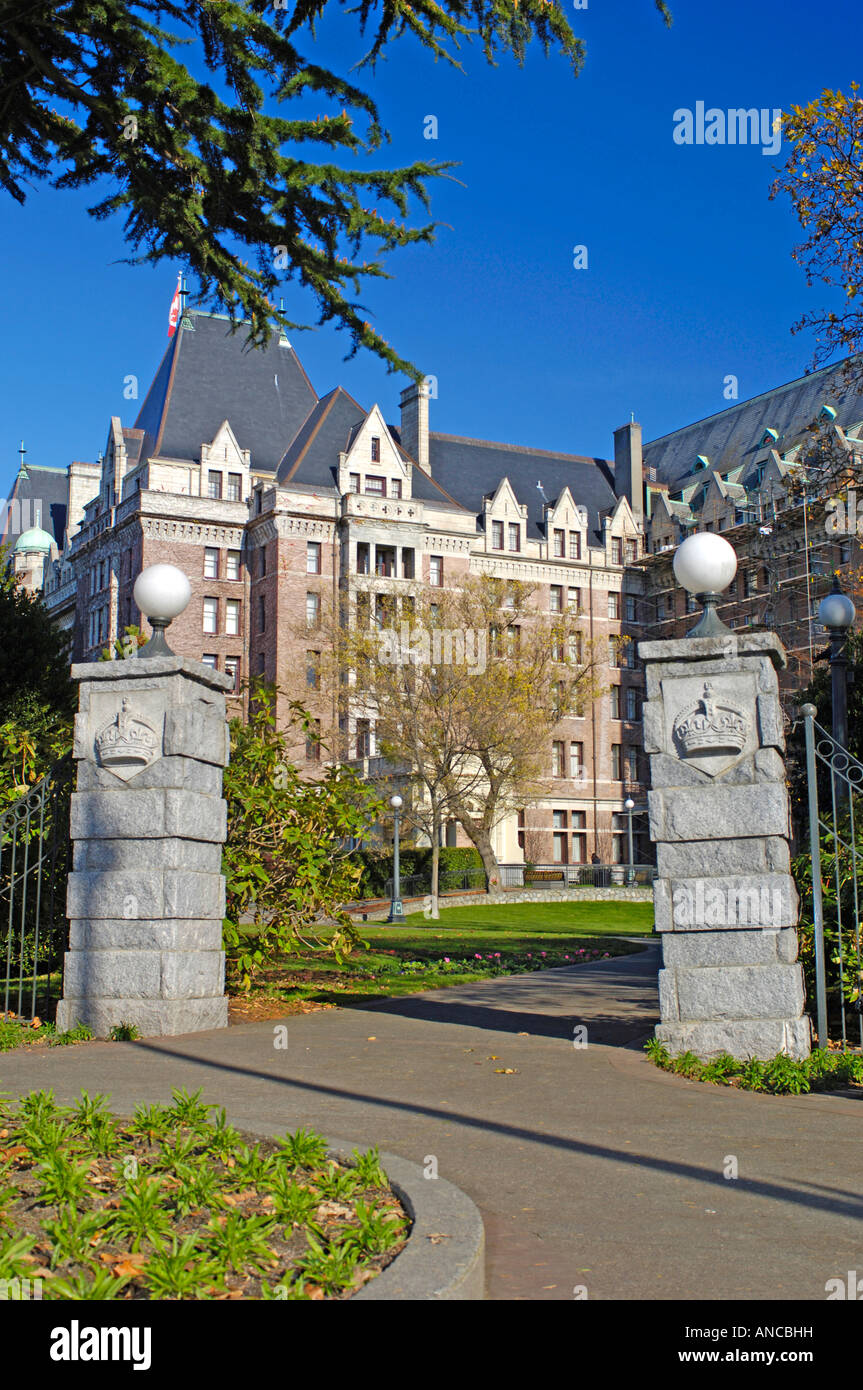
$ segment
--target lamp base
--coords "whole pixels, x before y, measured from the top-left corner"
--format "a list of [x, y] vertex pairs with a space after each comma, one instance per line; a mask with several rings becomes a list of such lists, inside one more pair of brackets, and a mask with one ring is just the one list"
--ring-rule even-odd
[[167, 620], [149, 619], [153, 632], [150, 640], [143, 646], [139, 648], [136, 654], [137, 658], [150, 658], [168, 656], [174, 656], [175, 654], [166, 642], [164, 634], [166, 628], [169, 624]]
[[403, 910], [403, 905], [401, 899], [392, 900], [389, 914], [386, 920], [387, 924], [393, 924], [406, 925], [406, 919]]
[[716, 609], [723, 596], [718, 593], [701, 593], [696, 595], [697, 600], [702, 604], [704, 611], [695, 626], [685, 634], [687, 638], [699, 638], [729, 635], [732, 631], [718, 616]]

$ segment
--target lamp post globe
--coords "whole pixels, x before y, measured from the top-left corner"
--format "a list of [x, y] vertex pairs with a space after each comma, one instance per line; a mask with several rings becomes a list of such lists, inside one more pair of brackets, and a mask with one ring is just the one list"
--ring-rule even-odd
[[399, 811], [403, 804], [403, 799], [398, 795], [393, 795], [390, 799], [390, 804], [394, 811]]
[[148, 618], [153, 629], [153, 635], [149, 642], [138, 651], [137, 656], [145, 658], [174, 655], [165, 640], [164, 630], [186, 608], [191, 598], [191, 586], [187, 575], [177, 567], [169, 564], [155, 564], [142, 570], [135, 582], [133, 593], [134, 600], [141, 612]]
[[818, 621], [830, 630], [845, 630], [853, 625], [856, 615], [856, 608], [850, 597], [841, 591], [838, 586], [838, 578], [834, 578], [834, 589], [820, 602], [818, 610]]
[[696, 626], [686, 635], [692, 637], [709, 637], [722, 635], [730, 631], [717, 615], [716, 609], [723, 591], [733, 582], [737, 569], [737, 554], [725, 538], [715, 533], [705, 531], [693, 534], [683, 541], [674, 554], [673, 569], [676, 578], [683, 588], [695, 596], [703, 606], [704, 611]]

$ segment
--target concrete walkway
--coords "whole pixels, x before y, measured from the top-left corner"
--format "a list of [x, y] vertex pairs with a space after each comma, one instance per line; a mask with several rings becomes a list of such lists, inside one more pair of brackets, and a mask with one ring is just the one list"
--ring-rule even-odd
[[[825, 1299], [825, 1281], [863, 1266], [863, 1094], [773, 1098], [694, 1083], [659, 1072], [642, 1057], [641, 1043], [656, 1021], [657, 945], [642, 954], [413, 996], [370, 1006], [288, 1018], [289, 1050], [275, 1048], [273, 1022], [249, 1024], [223, 1031], [129, 1044], [95, 1043], [60, 1049], [0, 1054], [0, 1093], [52, 1087], [59, 1099], [70, 1100], [82, 1089], [110, 1093], [115, 1110], [129, 1113], [135, 1103], [167, 1100], [172, 1087], [202, 1088], [205, 1099], [224, 1105], [233, 1121], [252, 1127], [261, 1117], [290, 1129], [310, 1124], [329, 1137], [376, 1143], [421, 1165], [435, 1155], [439, 1173], [465, 1190], [481, 1208], [488, 1237], [490, 1297], [498, 1299], [572, 1299], [575, 1286], [585, 1285], [590, 1299]], [[588, 1047], [573, 1047], [573, 1028], [587, 1026]], [[738, 1180], [722, 1177], [729, 1155], [737, 1159]]]

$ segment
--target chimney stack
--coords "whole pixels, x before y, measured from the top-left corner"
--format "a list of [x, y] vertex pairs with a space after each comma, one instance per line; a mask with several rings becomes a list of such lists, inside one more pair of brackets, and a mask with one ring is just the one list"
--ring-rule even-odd
[[429, 454], [429, 389], [427, 381], [423, 379], [420, 383], [412, 383], [401, 393], [400, 402], [401, 413], [400, 432], [401, 444], [427, 475], [431, 473]]
[[618, 496], [626, 496], [630, 504], [634, 516], [640, 520], [643, 516], [644, 493], [643, 489], [642, 426], [634, 421], [614, 430], [614, 467], [615, 489]]

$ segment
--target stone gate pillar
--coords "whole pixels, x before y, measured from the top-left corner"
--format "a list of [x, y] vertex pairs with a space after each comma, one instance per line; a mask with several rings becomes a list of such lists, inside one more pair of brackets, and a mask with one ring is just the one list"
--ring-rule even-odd
[[810, 1021], [804, 1014], [803, 970], [797, 962], [797, 896], [790, 872], [788, 796], [785, 781], [783, 724], [776, 671], [787, 663], [784, 648], [774, 633], [730, 633], [724, 636], [639, 643], [647, 684], [643, 726], [645, 751], [650, 757], [649, 829], [657, 851], [658, 875], [654, 891], [656, 927], [662, 938], [663, 967], [659, 976], [661, 1022], [655, 1033], [673, 1056], [689, 1050], [705, 1059], [725, 1051], [738, 1058], [769, 1058], [781, 1051], [800, 1059], [810, 1052]]
[[226, 804], [222, 797], [222, 777], [228, 754], [225, 694], [231, 679], [196, 661], [174, 655], [74, 665], [71, 674], [81, 683], [74, 746], [78, 785], [71, 802], [71, 833], [74, 857], [67, 895], [70, 937], [56, 1027], [64, 1030], [82, 1021], [101, 1037], [119, 1022], [135, 1023], [143, 1035], [175, 1034], [227, 1026], [222, 939], [224, 900], [221, 854], [226, 832]]

